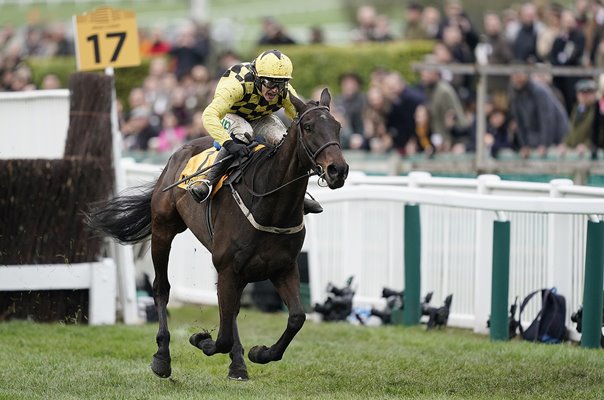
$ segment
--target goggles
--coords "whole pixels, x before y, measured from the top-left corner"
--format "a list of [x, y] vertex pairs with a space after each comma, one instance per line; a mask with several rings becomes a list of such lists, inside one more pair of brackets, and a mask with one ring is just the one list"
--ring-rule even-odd
[[288, 81], [286, 80], [276, 80], [264, 78], [260, 79], [261, 84], [270, 90], [276, 88], [280, 91], [284, 90], [286, 86]]

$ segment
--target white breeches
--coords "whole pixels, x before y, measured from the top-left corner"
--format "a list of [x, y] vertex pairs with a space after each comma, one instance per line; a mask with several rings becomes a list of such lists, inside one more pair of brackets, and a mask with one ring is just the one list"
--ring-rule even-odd
[[250, 122], [239, 116], [234, 114], [227, 114], [221, 122], [223, 126], [227, 131], [231, 137], [234, 137], [245, 143], [249, 143], [257, 137], [264, 139], [268, 144], [275, 145], [280, 142], [286, 133], [286, 128], [282, 121], [275, 115], [271, 114], [254, 121]]

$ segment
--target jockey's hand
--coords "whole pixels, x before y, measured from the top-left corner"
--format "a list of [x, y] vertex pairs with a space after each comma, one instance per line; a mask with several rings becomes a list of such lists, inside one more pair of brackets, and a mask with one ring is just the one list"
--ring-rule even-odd
[[227, 151], [231, 154], [241, 157], [249, 155], [251, 151], [245, 144], [241, 144], [237, 143], [232, 140], [228, 140], [223, 143], [223, 147], [225, 147]]

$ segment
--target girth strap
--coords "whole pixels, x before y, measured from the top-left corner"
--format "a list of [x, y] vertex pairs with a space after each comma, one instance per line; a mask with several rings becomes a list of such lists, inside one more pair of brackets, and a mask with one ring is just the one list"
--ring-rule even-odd
[[292, 234], [300, 232], [304, 227], [304, 221], [302, 220], [301, 224], [293, 227], [286, 228], [282, 228], [262, 225], [257, 222], [251, 212], [246, 206], [238, 193], [232, 185], [230, 185], [233, 197], [243, 213], [254, 228], [261, 231], [266, 232], [278, 234]]

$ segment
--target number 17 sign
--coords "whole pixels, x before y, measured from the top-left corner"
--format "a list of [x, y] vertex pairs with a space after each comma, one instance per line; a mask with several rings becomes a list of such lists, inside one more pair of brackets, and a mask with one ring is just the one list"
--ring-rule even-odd
[[78, 71], [98, 70], [108, 67], [124, 67], [140, 65], [140, 56], [138, 32], [135, 12], [115, 9], [111, 7], [98, 7], [94, 11], [73, 16], [74, 30], [76, 37], [76, 51], [77, 67]]

